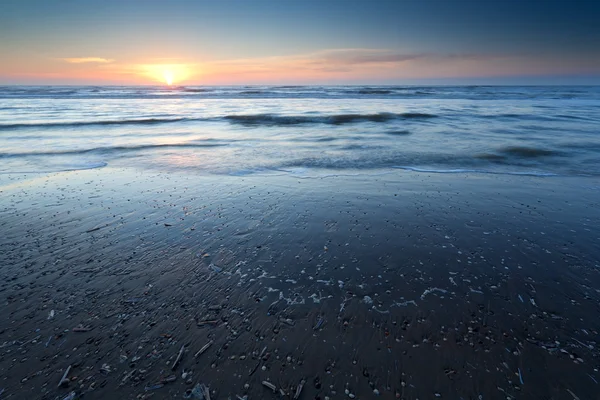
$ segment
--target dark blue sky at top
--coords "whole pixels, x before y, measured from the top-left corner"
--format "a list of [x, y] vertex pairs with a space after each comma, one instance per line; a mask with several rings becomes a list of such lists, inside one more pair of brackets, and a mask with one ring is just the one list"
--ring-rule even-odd
[[[195, 40], [214, 41], [216, 47], [227, 45], [243, 52], [244, 47], [255, 56], [257, 48], [263, 53], [295, 52], [317, 46], [330, 48], [372, 46], [419, 51], [463, 51], [467, 52], [520, 51], [597, 52], [600, 42], [600, 1], [568, 0], [352, 0], [221, 0], [217, 1], [115, 0], [92, 1], [86, 0], [3, 0], [0, 6], [0, 29], [2, 40], [31, 41], [47, 41], [80, 32], [91, 34], [88, 39], [101, 41], [103, 37], [113, 38], [117, 34], [125, 34], [125, 40], [146, 35], [186, 42]], [[196, 35], [211, 34], [211, 38]]]

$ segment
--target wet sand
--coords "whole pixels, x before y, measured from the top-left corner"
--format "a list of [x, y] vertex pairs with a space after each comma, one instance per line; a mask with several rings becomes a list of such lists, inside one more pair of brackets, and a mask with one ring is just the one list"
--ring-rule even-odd
[[[201, 398], [198, 383], [208, 386], [211, 399], [251, 399], [294, 398], [300, 381], [305, 381], [298, 399], [380, 398], [385, 399], [596, 399], [600, 390], [598, 335], [600, 327], [600, 182], [594, 178], [545, 178], [493, 175], [449, 175], [397, 171], [375, 176], [333, 176], [310, 179], [292, 176], [234, 177], [150, 173], [128, 169], [104, 169], [43, 175], [0, 175], [0, 399], [86, 399]], [[276, 394], [261, 382], [276, 386]]]

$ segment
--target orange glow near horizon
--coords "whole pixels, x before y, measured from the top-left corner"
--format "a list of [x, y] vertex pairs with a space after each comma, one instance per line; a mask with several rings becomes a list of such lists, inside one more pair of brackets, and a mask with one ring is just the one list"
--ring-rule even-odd
[[0, 82], [34, 84], [109, 84], [138, 85], [157, 84], [167, 86], [196, 85], [343, 84], [355, 82], [390, 82], [426, 79], [497, 78], [508, 78], [512, 76], [561, 75], [570, 73], [569, 59], [562, 62], [552, 62], [548, 59], [534, 59], [522, 56], [482, 56], [406, 55], [383, 49], [331, 49], [302, 54], [225, 59], [212, 59], [208, 56], [201, 60], [181, 57], [173, 58], [149, 57], [145, 59], [123, 62], [116, 57], [104, 54], [83, 54], [87, 57], [65, 58], [39, 56], [32, 62], [24, 63], [16, 58], [0, 64]]

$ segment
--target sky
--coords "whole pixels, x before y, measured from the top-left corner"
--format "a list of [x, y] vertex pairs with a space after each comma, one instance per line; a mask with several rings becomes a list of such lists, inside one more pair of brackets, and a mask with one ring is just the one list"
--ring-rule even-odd
[[600, 84], [600, 1], [578, 0], [201, 0], [0, 0], [0, 84], [92, 84], [140, 85], [151, 84], [204, 85], [276, 84]]

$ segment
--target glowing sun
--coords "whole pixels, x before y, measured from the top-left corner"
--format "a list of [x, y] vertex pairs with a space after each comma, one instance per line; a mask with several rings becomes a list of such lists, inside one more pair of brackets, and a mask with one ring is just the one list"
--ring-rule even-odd
[[141, 76], [145, 76], [155, 82], [160, 82], [161, 84], [170, 86], [177, 85], [190, 79], [193, 71], [193, 66], [189, 64], [141, 64], [137, 67]]
[[174, 76], [173, 72], [169, 70], [165, 70], [163, 73], [163, 76], [165, 81], [168, 86], [170, 86], [173, 84]]

